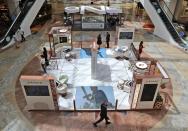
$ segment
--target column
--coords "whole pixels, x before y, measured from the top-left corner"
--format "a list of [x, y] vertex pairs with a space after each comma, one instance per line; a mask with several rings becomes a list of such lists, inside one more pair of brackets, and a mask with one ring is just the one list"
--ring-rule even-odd
[[97, 73], [97, 56], [98, 48], [95, 42], [94, 41], [92, 46], [91, 53], [91, 77], [92, 79], [96, 79]]

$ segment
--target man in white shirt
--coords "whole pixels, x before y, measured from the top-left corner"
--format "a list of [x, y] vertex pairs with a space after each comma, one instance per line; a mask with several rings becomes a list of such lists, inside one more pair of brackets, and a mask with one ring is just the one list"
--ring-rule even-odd
[[21, 38], [21, 42], [25, 41], [24, 32], [19, 26], [19, 28], [17, 32], [18, 34]]
[[45, 59], [43, 55], [41, 55], [41, 58], [40, 63], [42, 68], [45, 74], [46, 72], [47, 74], [46, 70]]

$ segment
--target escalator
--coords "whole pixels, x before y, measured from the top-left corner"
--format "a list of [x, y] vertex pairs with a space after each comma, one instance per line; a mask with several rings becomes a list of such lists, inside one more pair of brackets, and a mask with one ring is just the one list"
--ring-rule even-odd
[[15, 34], [19, 27], [21, 27], [24, 32], [24, 33], [26, 36], [30, 33], [27, 32], [30, 32], [30, 27], [37, 14], [45, 1], [46, 0], [26, 0], [21, 10], [18, 14], [17, 16], [2, 39], [0, 41], [0, 48], [4, 48], [6, 46], [11, 42], [12, 42], [13, 35]]
[[27, 14], [29, 10], [32, 6], [35, 1], [36, 0], [30, 1], [32, 0], [27, 0], [24, 5], [22, 9], [17, 16], [12, 24], [9, 28], [5, 35], [1, 40], [0, 43], [0, 47], [6, 46], [11, 40], [13, 36], [20, 26], [23, 20]]
[[[168, 17], [165, 11], [165, 10], [162, 9], [159, 2], [156, 0], [150, 0], [151, 3], [155, 9], [165, 25], [169, 32], [173, 38], [179, 45], [184, 46], [185, 46], [186, 43], [185, 42], [181, 37], [174, 26], [172, 21]], [[160, 1], [163, 2], [165, 1]]]
[[[159, 2], [158, 0], [140, 0], [145, 9], [150, 17], [156, 28], [158, 28], [156, 32], [154, 30], [154, 34], [155, 34], [164, 39], [170, 42], [175, 43], [181, 46], [181, 47], [185, 47], [187, 46], [187, 42], [183, 39], [182, 40], [182, 36], [180, 36], [173, 23], [170, 16], [168, 15], [172, 15], [173, 16], [166, 4], [166, 3], [162, 4], [167, 6], [165, 8], [160, 5], [160, 2], [164, 2], [163, 0]], [[148, 7], [148, 6], [152, 6], [153, 7]]]

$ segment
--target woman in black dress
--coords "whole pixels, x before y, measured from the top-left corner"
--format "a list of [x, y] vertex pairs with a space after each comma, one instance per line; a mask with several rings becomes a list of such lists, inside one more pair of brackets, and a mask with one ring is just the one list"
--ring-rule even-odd
[[47, 50], [44, 46], [43, 48], [43, 55], [45, 59], [45, 63], [47, 67], [49, 65], [48, 56]]
[[102, 42], [101, 34], [99, 34], [97, 38], [97, 43], [99, 47], [98, 46], [98, 51], [100, 48], [100, 44], [101, 46]]
[[144, 49], [143, 42], [142, 40], [139, 45], [139, 49], [138, 52], [139, 50], [139, 55], [138, 60], [140, 60], [141, 53], [143, 52], [143, 47]]

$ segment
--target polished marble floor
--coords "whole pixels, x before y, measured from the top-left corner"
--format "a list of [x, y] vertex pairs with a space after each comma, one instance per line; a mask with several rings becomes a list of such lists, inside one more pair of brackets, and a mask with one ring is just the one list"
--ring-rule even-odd
[[47, 73], [52, 76], [58, 80], [60, 76], [64, 75], [68, 75], [68, 80], [67, 84], [71, 85], [71, 88], [68, 88], [68, 94], [72, 93], [71, 97], [68, 97], [64, 98], [60, 97], [59, 100], [60, 109], [69, 110], [73, 110], [73, 100], [75, 99], [77, 103], [77, 101], [78, 97], [76, 97], [78, 92], [77, 91], [77, 87], [82, 86], [111, 86], [113, 89], [113, 93], [114, 99], [119, 101], [118, 105], [118, 109], [130, 109], [130, 105], [128, 101], [129, 95], [129, 93], [124, 92], [121, 90], [117, 89], [117, 87], [118, 81], [123, 80], [132, 80], [133, 78], [133, 74], [131, 70], [129, 68], [130, 64], [129, 61], [125, 60], [117, 60], [113, 58], [99, 58], [97, 59], [96, 72], [96, 79], [92, 79], [91, 66], [91, 57], [89, 58], [73, 59], [70, 61], [65, 60], [67, 59], [59, 59], [55, 61], [57, 61], [58, 69], [54, 69], [48, 70], [47, 68]]
[[122, 79], [125, 80], [132, 80], [133, 75], [131, 70], [129, 70], [129, 62], [125, 60], [124, 61], [120, 61], [113, 58], [102, 58], [98, 59], [96, 71], [96, 79], [92, 79], [91, 72], [91, 60], [90, 58], [87, 58], [83, 59], [77, 59], [70, 61], [70, 62], [64, 59], [57, 60], [58, 68], [58, 70], [47, 70], [48, 74], [52, 75], [53, 76], [57, 79], [61, 76], [59, 75], [68, 75], [68, 83], [72, 84], [74, 86], [102, 86], [109, 85], [113, 86], [114, 84], [117, 85], [117, 82]]

